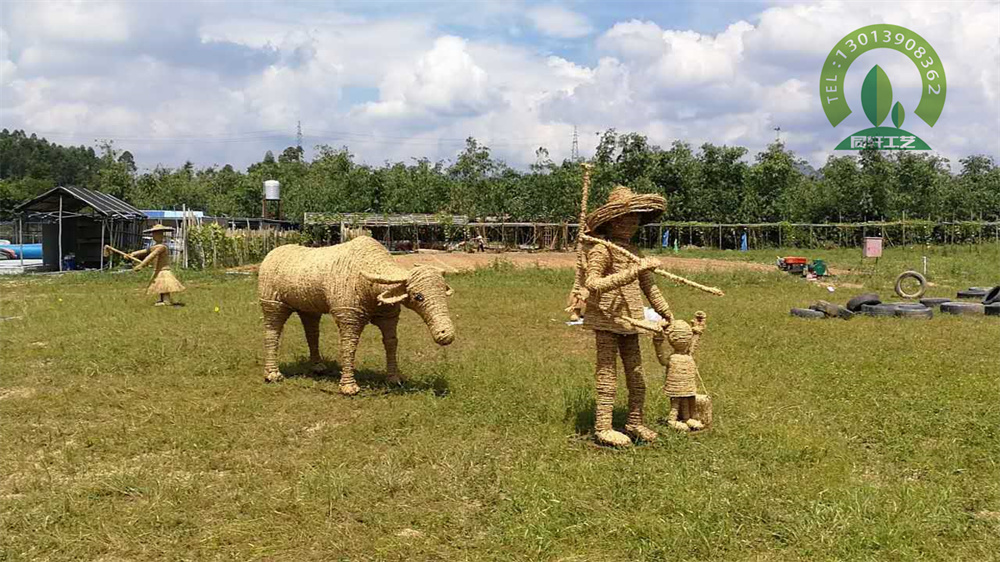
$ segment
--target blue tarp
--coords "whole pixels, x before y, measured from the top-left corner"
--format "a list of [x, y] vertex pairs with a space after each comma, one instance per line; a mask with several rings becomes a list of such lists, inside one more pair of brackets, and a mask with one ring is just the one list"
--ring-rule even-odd
[[[42, 259], [42, 244], [38, 243], [38, 244], [23, 244], [24, 254], [23, 259]], [[13, 251], [18, 259], [22, 257], [20, 253], [22, 246], [15, 244], [8, 245], [0, 245], [0, 248], [9, 249]]]

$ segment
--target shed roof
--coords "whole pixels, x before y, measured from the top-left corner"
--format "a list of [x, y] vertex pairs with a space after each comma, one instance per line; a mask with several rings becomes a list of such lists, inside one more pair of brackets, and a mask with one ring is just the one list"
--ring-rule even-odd
[[63, 198], [62, 207], [63, 213], [79, 213], [86, 209], [92, 209], [94, 213], [107, 217], [127, 219], [143, 219], [147, 216], [140, 210], [109, 194], [83, 188], [70, 186], [58, 186], [44, 193], [35, 198], [15, 207], [16, 212], [31, 212], [43, 214], [58, 212], [60, 206], [59, 197]]

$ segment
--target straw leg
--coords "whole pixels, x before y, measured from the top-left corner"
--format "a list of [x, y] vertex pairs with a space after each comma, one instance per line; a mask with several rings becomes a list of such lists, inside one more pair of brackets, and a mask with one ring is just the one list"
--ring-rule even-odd
[[404, 379], [399, 370], [397, 360], [397, 349], [398, 343], [397, 334], [398, 316], [382, 318], [373, 319], [373, 323], [380, 329], [382, 336], [382, 340], [386, 356], [386, 363], [387, 381], [391, 384], [400, 384]]
[[684, 422], [680, 421], [681, 417], [680, 412], [681, 408], [682, 398], [672, 397], [670, 399], [670, 411], [668, 417], [668, 425], [672, 428], [681, 431], [687, 431], [690, 429]]
[[320, 324], [322, 315], [303, 312], [298, 312], [302, 324], [309, 349], [309, 360], [314, 371], [322, 370], [322, 357], [320, 351], [319, 344]]
[[339, 384], [339, 389], [342, 394], [350, 396], [358, 393], [360, 389], [355, 380], [355, 357], [357, 348], [362, 332], [367, 321], [353, 314], [335, 315], [340, 334], [341, 377]]
[[264, 320], [264, 356], [265, 382], [276, 382], [283, 379], [283, 375], [279, 370], [277, 361], [281, 335], [284, 325], [293, 310], [282, 303], [262, 302], [261, 304]]
[[700, 421], [694, 418], [694, 409], [696, 399], [693, 395], [689, 397], [685, 397], [681, 399], [682, 413], [686, 425], [692, 430], [702, 429], [704, 426]]
[[617, 382], [616, 372], [618, 348], [617, 335], [606, 331], [596, 330], [595, 334], [597, 355], [596, 376], [596, 389], [597, 393], [596, 406], [595, 439], [599, 444], [618, 447], [631, 445], [631, 440], [628, 436], [613, 429], [612, 422]]
[[625, 428], [626, 433], [641, 441], [654, 441], [657, 437], [657, 433], [644, 425], [644, 406], [646, 391], [638, 334], [618, 336], [618, 346], [621, 356], [626, 378], [626, 383], [629, 393], [628, 400], [629, 412]]

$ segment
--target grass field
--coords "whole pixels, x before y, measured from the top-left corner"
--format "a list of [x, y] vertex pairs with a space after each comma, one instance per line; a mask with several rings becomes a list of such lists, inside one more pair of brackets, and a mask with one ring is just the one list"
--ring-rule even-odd
[[[394, 389], [382, 383], [384, 361], [376, 329], [367, 329], [359, 353], [363, 393], [351, 399], [337, 394], [335, 325], [324, 318], [322, 342], [328, 371], [314, 375], [301, 363], [308, 351], [297, 320], [289, 321], [282, 347], [283, 369], [297, 375], [277, 385], [263, 384], [260, 317], [254, 276], [183, 272], [185, 308], [154, 308], [142, 291], [147, 274], [88, 274], [0, 279], [0, 315], [21, 317], [0, 322], [0, 560], [575, 560], [996, 560], [1000, 544], [1000, 319], [939, 316], [929, 320], [863, 318], [819, 321], [790, 318], [787, 310], [822, 298], [842, 302], [861, 289], [835, 291], [778, 273], [727, 272], [689, 276], [727, 289], [724, 299], [661, 284], [674, 310], [687, 319], [700, 308], [710, 315], [698, 363], [715, 405], [715, 426], [703, 435], [677, 435], [664, 428], [663, 374], [646, 339], [643, 346], [649, 391], [647, 413], [662, 436], [656, 443], [617, 452], [593, 446], [588, 433], [593, 422], [593, 335], [562, 323], [571, 271], [513, 270], [502, 265], [448, 278], [456, 292], [450, 303], [458, 338], [450, 347], [436, 347], [416, 315], [404, 310], [400, 331], [400, 365], [411, 381]], [[1000, 250], [987, 246], [968, 249], [889, 250], [875, 275], [842, 278], [889, 294], [893, 275], [931, 254], [932, 295], [951, 296], [956, 288], [1000, 283]], [[855, 252], [825, 255], [834, 267], [854, 267]], [[727, 257], [773, 262], [775, 251]]]

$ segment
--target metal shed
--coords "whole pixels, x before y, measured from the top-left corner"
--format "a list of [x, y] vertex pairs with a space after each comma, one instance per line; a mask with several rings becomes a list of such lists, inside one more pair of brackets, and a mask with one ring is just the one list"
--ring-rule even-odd
[[64, 270], [63, 257], [71, 253], [75, 255], [76, 265], [80, 267], [105, 267], [103, 246], [107, 244], [126, 249], [138, 248], [142, 243], [142, 229], [146, 216], [142, 211], [109, 194], [78, 187], [62, 186], [52, 189], [14, 208], [20, 215], [18, 232], [20, 237], [25, 222], [42, 223], [42, 243], [43, 263], [46, 268]]

